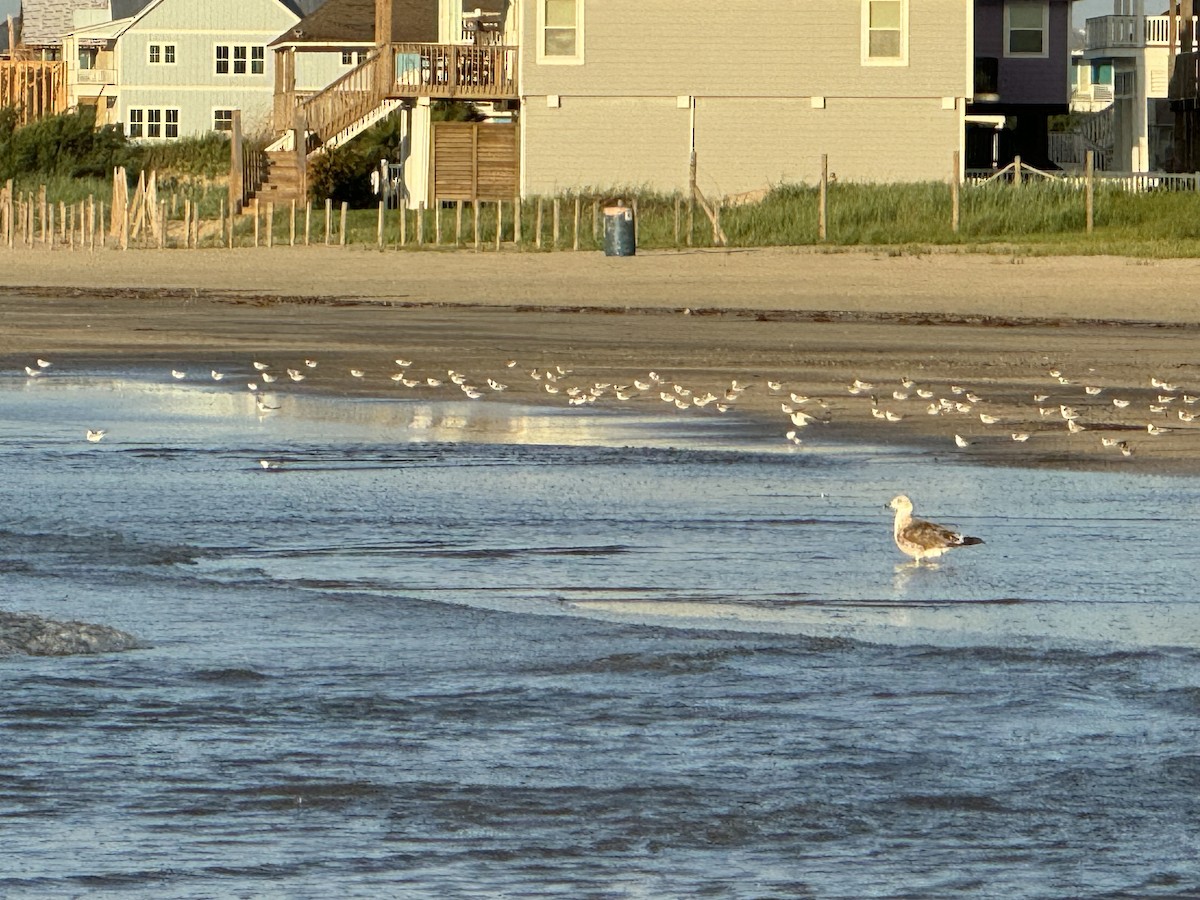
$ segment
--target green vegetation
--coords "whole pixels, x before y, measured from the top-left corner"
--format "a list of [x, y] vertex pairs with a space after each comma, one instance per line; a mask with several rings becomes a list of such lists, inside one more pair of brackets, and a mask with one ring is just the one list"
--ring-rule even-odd
[[[840, 182], [828, 186], [827, 240], [818, 240], [818, 191], [814, 186], [779, 184], [758, 201], [718, 209], [720, 227], [729, 247], [810, 246], [833, 251], [848, 247], [878, 247], [892, 253], [919, 253], [938, 248], [1023, 255], [1070, 254], [1114, 254], [1143, 257], [1200, 257], [1200, 189], [1132, 191], [1118, 183], [1096, 182], [1094, 232], [1086, 234], [1084, 194], [1080, 181], [1037, 179], [1015, 186], [1000, 181], [962, 186], [959, 231], [951, 230], [951, 191], [945, 183], [874, 185]], [[12, 177], [20, 198], [35, 196], [43, 185], [49, 202], [70, 207], [89, 199], [111, 205], [111, 171], [125, 165], [132, 189], [141, 171], [157, 171], [159, 197], [176, 223], [190, 205], [209, 223], [201, 242], [217, 243], [216, 221], [224, 207], [230, 145], [221, 134], [169, 143], [130, 143], [117, 128], [96, 129], [88, 111], [59, 115], [18, 129], [13, 111], [0, 108], [0, 184]], [[575, 244], [575, 209], [579, 208], [578, 245], [582, 251], [603, 247], [603, 207], [619, 199], [638, 208], [638, 248], [715, 247], [714, 226], [699, 203], [690, 212], [683, 197], [627, 187], [524, 199], [521, 210], [520, 247], [529, 251], [572, 248]], [[332, 200], [331, 243], [340, 243], [340, 204], [349, 202], [346, 243], [377, 247], [377, 201], [369, 194], [369, 174], [380, 158], [398, 158], [401, 138], [398, 120], [389, 118], [348, 146], [317, 158], [310, 171], [314, 209], [309, 220], [311, 243], [325, 242], [325, 198]], [[460, 225], [456, 205], [446, 203], [438, 213], [428, 209], [422, 216], [423, 239], [418, 243], [416, 212], [405, 213], [406, 248], [438, 246], [438, 217], [441, 224], [441, 246], [474, 245], [474, 211], [465, 204]], [[486, 201], [480, 205], [480, 244], [486, 249], [495, 247], [497, 205]], [[400, 211], [388, 210], [385, 217], [384, 243], [394, 248], [400, 241]], [[444, 104], [434, 110], [439, 119], [469, 119], [476, 114], [468, 104]], [[289, 243], [292, 231], [286, 208], [275, 210], [274, 243]], [[512, 202], [504, 203], [502, 242], [511, 246], [515, 239]], [[245, 214], [237, 223], [235, 243], [252, 244], [253, 220]], [[296, 241], [303, 242], [304, 208], [298, 210]], [[536, 233], [539, 203], [542, 221], [540, 242]], [[554, 230], [556, 200], [558, 209], [557, 240]], [[267, 242], [263, 222], [259, 242]]]

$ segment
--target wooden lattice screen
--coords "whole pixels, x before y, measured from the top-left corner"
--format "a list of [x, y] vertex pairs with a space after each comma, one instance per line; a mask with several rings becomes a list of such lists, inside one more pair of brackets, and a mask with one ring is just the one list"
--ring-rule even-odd
[[516, 124], [489, 123], [437, 122], [433, 130], [433, 193], [435, 200], [512, 200], [518, 193], [519, 159], [519, 133]]

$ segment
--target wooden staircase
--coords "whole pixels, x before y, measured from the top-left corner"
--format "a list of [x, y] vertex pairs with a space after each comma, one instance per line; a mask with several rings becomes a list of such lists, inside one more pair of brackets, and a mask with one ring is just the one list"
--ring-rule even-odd
[[266, 152], [267, 164], [266, 174], [260, 186], [253, 196], [260, 204], [270, 203], [281, 204], [295, 200], [302, 205], [305, 199], [301, 183], [301, 175], [297, 153], [291, 150], [279, 151], [268, 151]]

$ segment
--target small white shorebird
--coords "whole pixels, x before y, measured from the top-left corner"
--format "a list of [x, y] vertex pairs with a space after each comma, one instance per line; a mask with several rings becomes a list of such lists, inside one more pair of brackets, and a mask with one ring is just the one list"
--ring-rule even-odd
[[86, 440], [93, 443], [98, 443], [103, 439], [107, 432], [102, 429], [88, 429], [86, 432]]
[[942, 526], [912, 517], [913, 503], [906, 495], [898, 495], [891, 500], [887, 507], [895, 511], [893, 537], [898, 549], [918, 563], [926, 559], [933, 559], [956, 547], [975, 545], [984, 543], [980, 538], [967, 536]]

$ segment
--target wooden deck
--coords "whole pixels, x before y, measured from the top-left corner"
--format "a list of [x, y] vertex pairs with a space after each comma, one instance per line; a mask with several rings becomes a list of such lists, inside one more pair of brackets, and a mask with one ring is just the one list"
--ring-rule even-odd
[[503, 45], [473, 45], [395, 43], [379, 46], [360, 64], [316, 94], [295, 91], [294, 59], [290, 50], [277, 51], [274, 127], [281, 132], [300, 123], [322, 143], [366, 115], [386, 99], [494, 100], [517, 99], [517, 48]]

